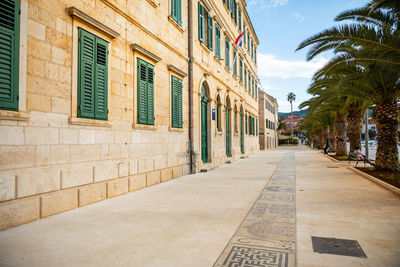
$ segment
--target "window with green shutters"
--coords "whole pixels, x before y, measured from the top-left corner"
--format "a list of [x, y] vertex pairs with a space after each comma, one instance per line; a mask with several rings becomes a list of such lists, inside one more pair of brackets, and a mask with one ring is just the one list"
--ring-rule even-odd
[[182, 102], [182, 97], [183, 85], [182, 80], [177, 77], [173, 76], [171, 76], [171, 105], [172, 123], [172, 127], [175, 128], [182, 128], [183, 126]]
[[138, 57], [137, 64], [137, 122], [140, 124], [154, 125], [154, 65], [151, 64], [139, 58]]
[[248, 82], [247, 86], [248, 84], [247, 89], [248, 93], [251, 94], [251, 90], [250, 92], [251, 89], [250, 87], [251, 85], [251, 80], [250, 73], [248, 73]]
[[250, 54], [250, 36], [248, 32], [247, 34], [247, 40], [248, 42], [247, 49]]
[[234, 21], [236, 25], [237, 23], [237, 4], [235, 0], [234, 1]]
[[255, 95], [254, 88], [254, 80], [252, 77], [252, 97], [256, 96]]
[[229, 8], [231, 15], [232, 18], [234, 18], [234, 0], [229, 0], [230, 2]]
[[108, 42], [80, 28], [79, 29], [79, 41], [78, 48], [79, 52], [78, 69], [78, 117], [105, 120], [107, 120], [108, 116]]
[[241, 10], [239, 6], [238, 11], [238, 19], [239, 31], [242, 32], [242, 19]]
[[244, 72], [244, 76], [245, 80], [244, 85], [246, 91], [247, 89], [247, 71], [245, 68]]
[[204, 44], [212, 51], [213, 49], [213, 19], [201, 2], [198, 2], [198, 30], [199, 40]]
[[0, 109], [12, 110], [16, 111], [18, 110], [19, 78], [19, 38], [20, 30], [19, 32], [20, 24], [20, 0], [8, 0], [6, 1], [2, 0], [0, 4]]
[[204, 17], [204, 13], [205, 9], [203, 5], [199, 2], [198, 3], [198, 37], [201, 42], [204, 43], [205, 41], [204, 24], [205, 26]]
[[236, 78], [237, 76], [237, 58], [236, 53], [237, 53], [234, 49], [233, 52], [233, 56], [234, 60], [233, 65], [233, 73]]
[[182, 0], [171, 0], [171, 16], [178, 24], [182, 26]]
[[243, 82], [243, 63], [241, 58], [240, 57], [239, 64], [239, 72], [240, 82]]
[[230, 69], [230, 44], [228, 39], [225, 39], [225, 65], [227, 69]]
[[216, 57], [219, 59], [221, 59], [221, 36], [220, 29], [216, 23], [215, 25], [215, 49]]

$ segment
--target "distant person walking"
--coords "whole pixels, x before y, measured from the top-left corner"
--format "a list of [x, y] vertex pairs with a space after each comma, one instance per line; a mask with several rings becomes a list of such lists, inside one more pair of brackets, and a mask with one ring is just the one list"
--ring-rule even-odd
[[328, 150], [330, 146], [330, 142], [328, 138], [327, 138], [325, 147], [324, 148], [324, 154], [328, 154]]

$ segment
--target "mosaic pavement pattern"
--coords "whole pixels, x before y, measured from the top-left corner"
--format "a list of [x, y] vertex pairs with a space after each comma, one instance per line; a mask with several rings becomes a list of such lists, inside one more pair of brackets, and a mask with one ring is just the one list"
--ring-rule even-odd
[[244, 220], [214, 265], [214, 267], [283, 267], [295, 266], [296, 214], [295, 197], [296, 183], [295, 171], [296, 165], [294, 152], [287, 152], [275, 171]]

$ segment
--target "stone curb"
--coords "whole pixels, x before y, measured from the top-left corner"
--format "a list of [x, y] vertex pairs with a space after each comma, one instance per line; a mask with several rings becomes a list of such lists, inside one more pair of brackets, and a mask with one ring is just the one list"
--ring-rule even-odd
[[331, 160], [335, 162], [339, 162], [339, 160], [333, 158], [328, 155], [323, 155], [326, 157]]
[[397, 188], [389, 184], [374, 177], [355, 168], [351, 166], [348, 166], [348, 170], [349, 169], [358, 174], [368, 179], [386, 189], [390, 191], [400, 197], [400, 189]]

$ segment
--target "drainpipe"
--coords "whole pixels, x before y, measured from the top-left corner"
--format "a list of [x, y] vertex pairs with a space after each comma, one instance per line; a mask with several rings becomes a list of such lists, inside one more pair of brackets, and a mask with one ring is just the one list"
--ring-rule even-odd
[[189, 155], [189, 170], [190, 174], [196, 173], [195, 172], [193, 158], [193, 115], [192, 107], [193, 105], [193, 92], [192, 94], [193, 88], [193, 39], [192, 32], [193, 28], [192, 5], [192, 0], [188, 0], [188, 55], [189, 59], [188, 66], [188, 89], [189, 121], [189, 127], [188, 131], [189, 135], [189, 145], [188, 149]]

